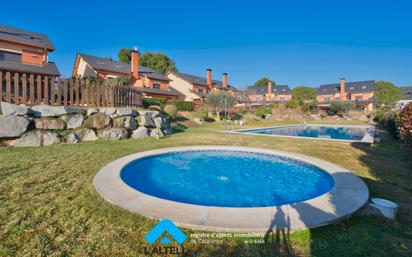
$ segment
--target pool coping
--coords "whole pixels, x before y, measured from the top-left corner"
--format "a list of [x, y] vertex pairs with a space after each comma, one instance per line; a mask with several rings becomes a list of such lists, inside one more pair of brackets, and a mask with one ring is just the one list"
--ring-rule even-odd
[[[346, 217], [352, 214], [364, 206], [369, 201], [369, 191], [366, 185], [360, 178], [343, 168], [327, 161], [303, 155], [264, 148], [233, 146], [182, 146], [178, 147], [165, 148], [142, 152], [126, 156], [110, 163], [101, 169], [94, 177], [93, 184], [96, 190], [104, 199], [112, 204], [149, 218], [158, 219], [170, 219], [179, 226], [192, 229], [216, 231], [245, 232], [266, 232], [270, 230], [280, 229], [297, 230], [323, 226]], [[121, 179], [120, 174], [123, 167], [132, 161], [140, 158], [173, 152], [197, 151], [200, 150], [221, 150], [251, 152], [281, 156], [309, 163], [323, 170], [332, 176], [335, 182], [333, 188], [328, 192], [318, 197], [297, 203], [279, 206], [246, 208], [228, 207], [219, 207], [195, 205], [171, 201], [142, 193], [130, 187]]]
[[[235, 130], [231, 131], [221, 131], [221, 132], [229, 134], [247, 135], [266, 136], [272, 137], [293, 138], [302, 139], [330, 141], [340, 142], [353, 143], [359, 143], [374, 144], [374, 138], [376, 130], [374, 125], [351, 125], [329, 124], [313, 124], [309, 123], [307, 124], [297, 124], [277, 126], [265, 127], [252, 128]], [[364, 137], [360, 140], [346, 140], [342, 139], [320, 138], [311, 137], [295, 136], [282, 135], [268, 134], [263, 134], [249, 133], [246, 131], [253, 130], [260, 130], [276, 128], [303, 126], [304, 125], [314, 126], [327, 127], [336, 127], [359, 128], [368, 128], [368, 131]]]

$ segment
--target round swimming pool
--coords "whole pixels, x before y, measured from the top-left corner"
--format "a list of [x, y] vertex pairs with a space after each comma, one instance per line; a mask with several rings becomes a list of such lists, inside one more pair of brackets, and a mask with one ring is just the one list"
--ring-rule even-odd
[[268, 149], [236, 146], [183, 146], [152, 150], [129, 155], [109, 163], [98, 172], [93, 181], [95, 189], [103, 198], [111, 203], [149, 218], [172, 220], [177, 225], [194, 229], [218, 231], [266, 232], [270, 230], [285, 228], [291, 230], [319, 227], [350, 215], [361, 208], [368, 202], [369, 196], [368, 188], [362, 180], [347, 170], [330, 162], [308, 156]]
[[175, 152], [152, 156], [133, 161], [121, 170], [121, 178], [129, 186], [141, 192], [160, 198], [184, 203], [209, 206], [232, 207], [257, 207], [276, 206], [295, 203], [314, 198], [330, 191], [334, 184], [333, 179], [329, 174], [310, 164], [280, 156], [253, 152], [245, 152], [222, 150], [200, 150], [196, 151]]

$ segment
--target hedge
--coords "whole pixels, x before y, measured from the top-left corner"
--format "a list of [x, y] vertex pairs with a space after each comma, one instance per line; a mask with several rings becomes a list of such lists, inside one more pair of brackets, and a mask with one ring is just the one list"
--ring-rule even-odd
[[179, 111], [194, 111], [195, 107], [194, 109], [194, 104], [193, 102], [183, 101], [174, 101], [173, 103]]
[[152, 105], [158, 106], [162, 108], [165, 106], [166, 101], [165, 99], [155, 98], [143, 98], [143, 99], [142, 103], [144, 108], [148, 108], [150, 106], [154, 106]]

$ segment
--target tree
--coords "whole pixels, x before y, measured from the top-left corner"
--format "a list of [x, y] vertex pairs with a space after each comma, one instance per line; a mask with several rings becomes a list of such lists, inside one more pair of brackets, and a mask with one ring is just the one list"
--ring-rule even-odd
[[[271, 81], [268, 78], [264, 77], [256, 81], [254, 85], [257, 86], [267, 86], [269, 81]], [[273, 86], [275, 86], [275, 82], [272, 81]]]
[[130, 64], [131, 60], [131, 49], [126, 48], [122, 48], [122, 50], [121, 48], [118, 54], [118, 59], [122, 62]]
[[226, 108], [230, 108], [234, 106], [235, 102], [235, 97], [231, 95], [228, 91], [218, 90], [210, 93], [206, 96], [205, 100], [207, 104], [213, 106], [215, 109], [218, 116], [219, 116], [219, 112], [223, 110], [226, 106]]
[[308, 103], [312, 102], [316, 100], [316, 92], [315, 88], [304, 86], [301, 86], [293, 88], [292, 93], [292, 97], [293, 101], [297, 101], [298, 102], [301, 107], [302, 105], [303, 107], [304, 103]]
[[376, 103], [378, 108], [387, 111], [393, 108], [397, 102], [398, 101], [402, 98], [402, 92], [400, 88], [396, 87], [393, 83], [385, 81], [379, 81], [375, 83], [375, 97]]
[[306, 112], [312, 111], [316, 109], [317, 109], [316, 96], [316, 91], [314, 88], [305, 86], [298, 86], [300, 87], [295, 87], [292, 91], [292, 98], [289, 102], [289, 108], [293, 107], [296, 108], [300, 108]]
[[[162, 53], [156, 53], [146, 52], [139, 56], [139, 64], [146, 67], [149, 67], [158, 72], [162, 74], [165, 74], [170, 71], [177, 71], [177, 69], [174, 61], [164, 54]], [[127, 63], [131, 64], [131, 49], [124, 48], [119, 50], [118, 57], [121, 62]]]
[[142, 66], [144, 66], [149, 67], [162, 74], [165, 74], [170, 71], [177, 71], [177, 69], [175, 66], [175, 62], [169, 58], [169, 57], [162, 53], [156, 53], [146, 52], [140, 56], [139, 61]]

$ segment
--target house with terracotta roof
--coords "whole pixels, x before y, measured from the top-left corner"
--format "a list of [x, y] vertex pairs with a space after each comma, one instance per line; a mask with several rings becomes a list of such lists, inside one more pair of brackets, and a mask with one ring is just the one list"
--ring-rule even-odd
[[251, 101], [252, 105], [261, 105], [263, 102], [268, 103], [281, 103], [289, 101], [292, 99], [292, 92], [288, 85], [274, 85], [270, 80], [267, 86], [259, 86], [255, 85], [247, 87], [246, 92], [250, 101]]
[[55, 64], [49, 61], [49, 52], [53, 52], [55, 48], [47, 35], [21, 29], [0, 25], [0, 71], [7, 72], [13, 72], [45, 76], [51, 76], [55, 77], [60, 76], [58, 69]]
[[206, 95], [214, 90], [225, 90], [230, 92], [235, 95], [238, 90], [233, 86], [228, 84], [228, 73], [223, 73], [222, 77], [222, 81], [212, 79], [212, 69], [207, 69], [206, 77], [202, 77], [185, 73], [177, 72], [168, 72], [167, 77], [170, 81], [170, 85], [184, 96], [184, 101], [194, 101], [203, 102]]
[[345, 78], [340, 79], [340, 83], [320, 85], [316, 91], [318, 106], [320, 110], [326, 110], [330, 108], [331, 102], [336, 101], [342, 101], [353, 102], [357, 110], [365, 111], [365, 113], [369, 113], [374, 110], [374, 88], [375, 82], [374, 80], [353, 82], [346, 82]]
[[72, 74], [72, 77], [87, 78], [95, 78], [101, 81], [107, 80], [111, 78], [118, 78], [125, 77], [130, 78], [131, 85], [140, 89], [144, 97], [151, 98], [176, 99], [183, 97], [178, 91], [170, 87], [170, 79], [156, 71], [148, 67], [140, 66], [138, 61], [139, 57], [139, 52], [135, 50], [132, 50], [132, 57], [131, 64], [113, 60], [109, 58], [103, 58], [85, 54], [78, 53], [75, 62]]

